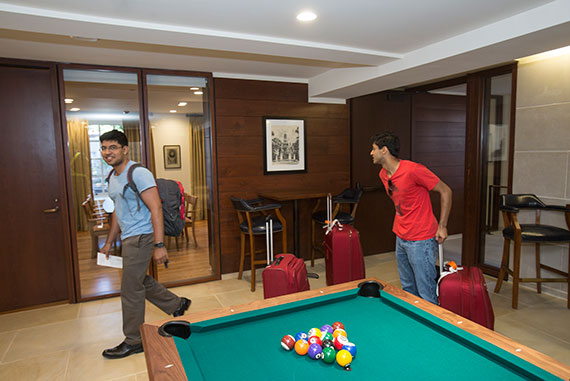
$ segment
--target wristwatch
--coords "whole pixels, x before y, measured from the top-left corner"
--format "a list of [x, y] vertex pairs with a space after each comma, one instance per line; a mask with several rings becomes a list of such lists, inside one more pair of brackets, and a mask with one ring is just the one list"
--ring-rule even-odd
[[154, 247], [158, 248], [162, 248], [164, 247], [164, 243], [162, 242], [156, 242], [158, 243], [154, 243]]

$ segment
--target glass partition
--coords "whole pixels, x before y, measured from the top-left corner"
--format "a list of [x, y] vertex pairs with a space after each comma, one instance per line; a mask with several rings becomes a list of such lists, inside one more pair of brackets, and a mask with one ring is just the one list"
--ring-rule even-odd
[[[129, 139], [129, 155], [131, 160], [141, 161], [140, 112], [137, 73], [106, 70], [91, 70], [63, 69], [65, 108], [69, 146], [69, 151], [77, 247], [77, 257], [81, 295], [81, 299], [120, 292], [120, 269], [97, 266], [97, 252], [105, 243], [110, 225], [110, 215], [103, 211], [102, 202], [107, 196], [107, 185], [105, 180], [110, 168], [101, 157], [99, 135], [114, 129], [122, 130]], [[111, 254], [121, 255], [121, 243], [118, 239]]]
[[156, 177], [177, 181], [184, 189], [186, 203], [186, 226], [183, 233], [178, 237], [166, 237], [166, 243], [169, 255], [169, 269], [158, 266], [158, 279], [161, 283], [172, 284], [184, 282], [189, 280], [210, 277], [215, 273], [212, 253], [214, 252], [211, 242], [212, 221], [209, 208], [210, 190], [207, 184], [207, 162], [211, 154], [211, 128], [209, 116], [209, 82], [207, 78], [187, 76], [147, 74], [145, 78], [148, 103], [150, 166]]

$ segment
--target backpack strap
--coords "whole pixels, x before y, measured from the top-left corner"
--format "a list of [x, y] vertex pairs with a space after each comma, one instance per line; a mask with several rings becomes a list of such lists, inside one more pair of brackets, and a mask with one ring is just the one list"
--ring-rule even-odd
[[123, 187], [122, 197], [125, 198], [124, 196], [128, 188], [132, 189], [136, 195], [137, 205], [137, 210], [140, 210], [140, 203], [139, 199], [141, 199], [141, 197], [135, 182], [133, 180], [133, 170], [139, 167], [144, 167], [139, 163], [135, 163], [129, 167], [127, 174], [127, 184]]

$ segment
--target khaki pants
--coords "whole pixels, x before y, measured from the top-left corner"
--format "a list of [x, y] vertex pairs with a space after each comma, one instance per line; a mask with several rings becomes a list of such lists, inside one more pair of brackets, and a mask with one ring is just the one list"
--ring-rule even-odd
[[167, 314], [172, 314], [179, 306], [181, 299], [167, 289], [146, 273], [154, 250], [154, 240], [153, 233], [129, 237], [122, 241], [123, 270], [122, 275], [121, 294], [123, 329], [126, 344], [136, 345], [141, 343], [140, 325], [144, 323], [145, 307], [145, 298], [155, 305]]

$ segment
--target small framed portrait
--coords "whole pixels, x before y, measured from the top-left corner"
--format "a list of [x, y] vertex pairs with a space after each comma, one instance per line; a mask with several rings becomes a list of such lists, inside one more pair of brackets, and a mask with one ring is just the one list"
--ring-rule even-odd
[[263, 117], [264, 154], [264, 174], [303, 173], [307, 171], [306, 158], [305, 119], [299, 119], [276, 117]]
[[181, 168], [180, 145], [163, 145], [164, 163], [164, 169], [177, 169]]

